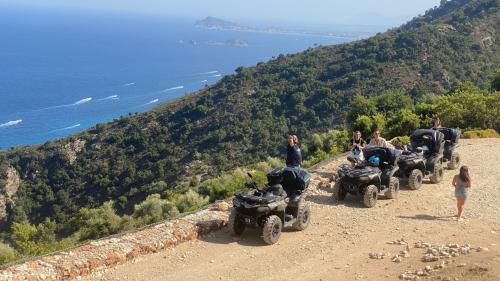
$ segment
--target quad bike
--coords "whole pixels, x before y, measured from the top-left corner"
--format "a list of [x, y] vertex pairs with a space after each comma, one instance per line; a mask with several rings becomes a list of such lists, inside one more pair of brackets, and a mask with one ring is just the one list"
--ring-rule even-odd
[[458, 168], [460, 164], [460, 157], [459, 153], [455, 150], [458, 145], [459, 140], [462, 132], [458, 129], [446, 128], [440, 127], [442, 128], [434, 128], [443, 134], [445, 142], [444, 149], [444, 153], [443, 162], [447, 162], [447, 169], [454, 170]]
[[443, 169], [442, 165], [443, 159], [444, 139], [444, 135], [438, 131], [434, 130], [420, 129], [414, 132], [410, 138], [409, 151], [403, 151], [397, 162], [399, 167], [399, 170], [397, 174], [398, 177], [408, 179], [408, 185], [412, 190], [416, 190], [420, 188], [425, 177], [429, 177], [431, 183], [438, 183], [442, 181], [443, 175]]
[[284, 227], [292, 227], [297, 230], [304, 230], [308, 227], [310, 220], [310, 209], [309, 205], [305, 200], [305, 191], [308, 187], [310, 183], [310, 174], [305, 171], [294, 168], [285, 167], [287, 168], [277, 168], [267, 174], [268, 184], [262, 189], [254, 182], [249, 182], [244, 185], [247, 187], [253, 189], [252, 191], [242, 190], [236, 193], [233, 202], [233, 207], [230, 214], [228, 225], [233, 235], [241, 235], [247, 227], [261, 228], [264, 242], [271, 245], [276, 243], [280, 239], [281, 232]]
[[[363, 195], [363, 205], [370, 208], [375, 206], [377, 202], [379, 194], [383, 192], [386, 197], [392, 199], [397, 198], [399, 191], [399, 180], [394, 176], [398, 169], [396, 162], [397, 155], [396, 150], [388, 148], [376, 147], [368, 147], [363, 150], [365, 160], [357, 162], [355, 168], [345, 164], [340, 166], [338, 172], [338, 177], [333, 188], [333, 198], [339, 201], [344, 200], [347, 194], [358, 195]], [[376, 159], [375, 163], [372, 159]]]

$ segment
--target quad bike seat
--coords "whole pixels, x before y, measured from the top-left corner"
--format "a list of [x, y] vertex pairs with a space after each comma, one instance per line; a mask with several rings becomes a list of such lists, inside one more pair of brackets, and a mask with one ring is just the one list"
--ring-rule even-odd
[[416, 148], [427, 147], [429, 152], [433, 154], [442, 154], [444, 150], [445, 138], [444, 134], [437, 130], [429, 129], [418, 129], [411, 135], [410, 140], [410, 147], [413, 152]]
[[267, 175], [268, 181], [268, 185], [271, 186], [277, 184], [281, 184], [284, 190], [288, 195], [299, 194], [309, 186], [310, 180], [311, 178], [309, 173], [303, 170], [298, 169], [294, 168], [286, 167], [284, 168], [277, 168], [272, 171]]
[[442, 127], [440, 128], [433, 128], [433, 130], [436, 130], [440, 132], [444, 135], [444, 140], [452, 144], [457, 144], [459, 140], [461, 135], [461, 131], [459, 129], [447, 128]]

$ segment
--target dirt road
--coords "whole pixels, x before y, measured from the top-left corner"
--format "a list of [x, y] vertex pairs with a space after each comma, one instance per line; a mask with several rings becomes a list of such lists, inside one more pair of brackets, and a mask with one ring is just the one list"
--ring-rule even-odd
[[[433, 266], [440, 262], [426, 263], [420, 261], [426, 249], [414, 248], [414, 243], [419, 240], [433, 244], [464, 243], [485, 248], [479, 252], [474, 250], [469, 254], [449, 259], [454, 261], [429, 276], [430, 280], [500, 280], [500, 163], [500, 139], [483, 139], [479, 140], [462, 140], [459, 150], [462, 156], [462, 163], [469, 166], [473, 180], [473, 190], [465, 209], [466, 220], [458, 223], [454, 217], [456, 209], [451, 180], [456, 171], [445, 171], [445, 178], [441, 184], [426, 183], [420, 190], [412, 191], [403, 187], [397, 200], [380, 200], [375, 208], [369, 209], [363, 207], [359, 198], [348, 196], [345, 202], [334, 202], [329, 189], [314, 189], [308, 198], [311, 203], [313, 219], [309, 228], [303, 232], [287, 231], [282, 234], [279, 244], [271, 246], [263, 245], [257, 231], [248, 231], [240, 238], [232, 237], [226, 229], [197, 240], [154, 254], [146, 256], [103, 272], [100, 276], [94, 275], [91, 280], [370, 280], [398, 280], [401, 273], [408, 270], [422, 269], [427, 265]], [[410, 256], [397, 263], [392, 262], [391, 258], [371, 259], [369, 253], [390, 253], [391, 257], [408, 248]], [[314, 172], [314, 177], [327, 177], [338, 166], [338, 161], [323, 165]], [[408, 247], [404, 245], [392, 245], [387, 242], [402, 238], [410, 243]]]

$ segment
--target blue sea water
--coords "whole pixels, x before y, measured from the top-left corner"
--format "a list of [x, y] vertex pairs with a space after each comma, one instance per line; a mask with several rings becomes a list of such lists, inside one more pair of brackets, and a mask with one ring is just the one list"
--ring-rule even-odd
[[[238, 66], [250, 66], [282, 53], [295, 53], [317, 44], [336, 44], [349, 40], [341, 38], [220, 31], [196, 28], [191, 20], [129, 15], [69, 13], [61, 11], [32, 11], [9, 9], [0, 9], [0, 149], [6, 149], [13, 146], [40, 143], [65, 136], [131, 112], [141, 112], [216, 82], [227, 74], [233, 73]], [[224, 41], [231, 39], [241, 40], [248, 43], [249, 47], [219, 46], [205, 44], [210, 40]]]

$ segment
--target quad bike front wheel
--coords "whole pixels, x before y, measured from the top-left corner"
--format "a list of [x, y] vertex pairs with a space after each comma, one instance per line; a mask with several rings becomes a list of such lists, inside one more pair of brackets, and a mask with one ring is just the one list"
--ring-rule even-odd
[[245, 229], [245, 225], [243, 221], [239, 218], [237, 211], [233, 208], [232, 207], [228, 221], [228, 226], [230, 231], [232, 235], [236, 235], [237, 236], [242, 235]]
[[442, 163], [436, 163], [434, 167], [433, 174], [430, 178], [431, 183], [435, 184], [441, 182], [443, 178], [444, 173], [444, 169], [443, 168]]
[[399, 179], [395, 177], [391, 177], [390, 180], [389, 184], [388, 189], [385, 193], [385, 196], [390, 199], [395, 199], [398, 197], [399, 193]]
[[450, 160], [447, 165], [447, 168], [451, 170], [454, 170], [458, 168], [460, 164], [460, 154], [459, 156], [458, 152], [453, 152]]
[[301, 200], [299, 204], [298, 209], [297, 219], [293, 225], [293, 228], [300, 231], [305, 230], [308, 226], [310, 222], [310, 206], [305, 200]]
[[410, 174], [408, 180], [408, 184], [411, 190], [418, 190], [422, 186], [423, 176], [423, 172], [418, 169], [414, 169]]
[[376, 186], [374, 185], [369, 185], [366, 189], [364, 194], [363, 197], [363, 202], [366, 207], [371, 208], [375, 206], [377, 202], [378, 196], [378, 190]]
[[345, 198], [347, 194], [347, 193], [342, 186], [340, 181], [338, 180], [337, 180], [334, 185], [333, 188], [333, 198], [338, 201], [343, 201]]
[[270, 245], [277, 243], [280, 237], [282, 229], [282, 222], [281, 220], [278, 216], [274, 215], [270, 215], [266, 220], [263, 229], [263, 238], [264, 242]]

